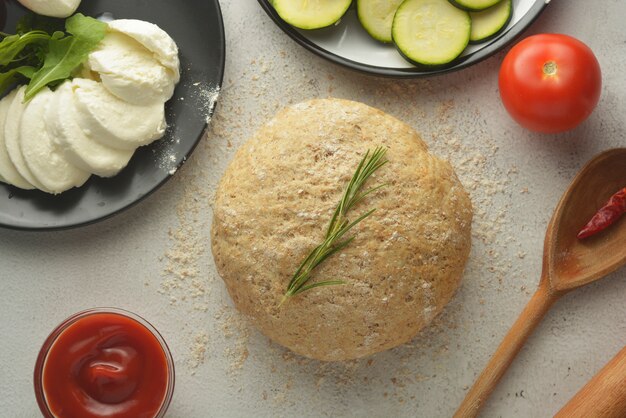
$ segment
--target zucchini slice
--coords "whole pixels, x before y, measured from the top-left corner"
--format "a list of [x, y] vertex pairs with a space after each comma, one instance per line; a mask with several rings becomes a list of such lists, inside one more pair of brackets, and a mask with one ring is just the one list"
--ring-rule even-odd
[[416, 65], [429, 67], [440, 66], [450, 63], [460, 55], [468, 45], [471, 31], [471, 21], [469, 13], [455, 7], [446, 0], [405, 0], [398, 9], [395, 15], [392, 28], [393, 41], [402, 56], [409, 61]]
[[481, 12], [470, 12], [470, 16], [472, 21], [472, 25], [470, 39], [470, 43], [480, 43], [491, 39], [495, 37], [506, 28], [512, 17], [512, 0], [502, 0], [501, 2]]
[[484, 10], [495, 5], [502, 0], [448, 0], [457, 7], [467, 11], [479, 11]]
[[284, 21], [297, 28], [309, 30], [323, 28], [332, 25], [341, 19], [351, 5], [352, 0], [272, 0], [272, 4], [278, 14]]
[[404, 0], [357, 0], [357, 14], [360, 22], [364, 29], [376, 40], [386, 43], [392, 43], [392, 29], [393, 19], [397, 9]]

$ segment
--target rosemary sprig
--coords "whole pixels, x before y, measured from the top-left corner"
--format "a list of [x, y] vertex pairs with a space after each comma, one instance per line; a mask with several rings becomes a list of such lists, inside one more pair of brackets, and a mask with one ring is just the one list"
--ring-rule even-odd
[[355, 236], [343, 239], [344, 235], [349, 232], [352, 228], [371, 215], [375, 209], [366, 212], [353, 221], [348, 220], [347, 212], [366, 197], [385, 186], [384, 184], [371, 188], [363, 192], [361, 190], [366, 182], [375, 172], [389, 162], [385, 157], [387, 150], [382, 147], [378, 147], [371, 154], [369, 149], [358, 166], [341, 199], [330, 221], [324, 241], [318, 246], [306, 257], [293, 276], [279, 306], [283, 304], [286, 300], [303, 292], [317, 287], [344, 284], [342, 280], [328, 280], [307, 284], [311, 278], [312, 271], [324, 261], [350, 244]]

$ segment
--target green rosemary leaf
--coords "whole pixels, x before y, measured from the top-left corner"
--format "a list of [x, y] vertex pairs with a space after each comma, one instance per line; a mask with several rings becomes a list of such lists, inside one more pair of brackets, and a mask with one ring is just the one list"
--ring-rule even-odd
[[358, 224], [373, 214], [375, 209], [365, 212], [353, 221], [350, 221], [347, 215], [350, 210], [368, 196], [386, 186], [385, 184], [373, 187], [363, 192], [361, 190], [370, 177], [377, 171], [389, 162], [385, 157], [387, 149], [378, 146], [372, 153], [369, 149], [360, 162], [330, 220], [324, 241], [312, 250], [300, 265], [290, 280], [287, 290], [280, 303], [279, 307], [288, 299], [305, 291], [318, 287], [332, 285], [345, 284], [338, 280], [328, 280], [307, 284], [311, 278], [313, 270], [327, 259], [345, 248], [354, 240], [355, 236], [345, 239], [341, 239]]
[[308, 266], [312, 259], [316, 257], [317, 253], [321, 247], [322, 246], [319, 246], [314, 249], [302, 263], [292, 278], [289, 284], [290, 289], [291, 288], [299, 277], [300, 277], [302, 271]]
[[332, 232], [331, 228], [332, 229], [335, 223], [339, 216], [341, 209], [341, 204], [337, 206], [329, 224], [329, 226], [327, 230], [326, 236], [329, 236]]
[[341, 251], [343, 249], [349, 245], [354, 239], [354, 237], [350, 237], [331, 248], [319, 261], [317, 264], [318, 265], [337, 252]]
[[375, 192], [387, 186], [387, 184], [382, 184], [380, 185], [372, 188], [362, 193], [358, 196], [356, 197], [354, 201], [354, 205], [356, 205], [362, 200], [370, 194]]
[[340, 233], [338, 233], [337, 238], [340, 238], [346, 233], [359, 223], [368, 217], [375, 212], [376, 209], [372, 209], [362, 215], [354, 221], [348, 224], [343, 228], [340, 231]]

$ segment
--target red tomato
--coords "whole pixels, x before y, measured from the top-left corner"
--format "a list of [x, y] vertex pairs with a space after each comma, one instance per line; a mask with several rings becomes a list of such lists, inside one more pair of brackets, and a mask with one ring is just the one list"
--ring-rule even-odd
[[500, 69], [499, 80], [500, 94], [505, 108], [518, 123], [530, 130], [547, 133], [561, 132], [573, 129], [587, 118], [592, 113], [598, 102], [601, 90], [601, 72], [599, 64], [591, 49], [576, 39], [566, 35], [556, 34], [542, 34], [526, 38], [513, 47], [504, 60]]

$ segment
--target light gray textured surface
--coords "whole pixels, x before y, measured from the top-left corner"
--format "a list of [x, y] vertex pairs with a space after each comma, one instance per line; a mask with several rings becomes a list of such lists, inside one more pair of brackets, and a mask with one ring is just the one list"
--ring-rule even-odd
[[[0, 230], [0, 417], [38, 417], [31, 379], [34, 362], [41, 343], [57, 323], [76, 311], [89, 307], [111, 305], [131, 310], [150, 320], [164, 335], [177, 361], [176, 393], [168, 417], [393, 416], [450, 417], [470, 385], [529, 298], [539, 279], [544, 230], [557, 200], [581, 165], [601, 150], [626, 145], [626, 41], [624, 1], [555, 0], [527, 34], [545, 32], [569, 33], [587, 43], [596, 52], [603, 70], [604, 87], [599, 107], [582, 128], [553, 138], [528, 133], [512, 122], [502, 108], [497, 91], [497, 73], [503, 52], [466, 71], [421, 81], [394, 81], [356, 74], [321, 60], [301, 48], [277, 29], [255, 1], [223, 0], [222, 5], [225, 19], [228, 51], [225, 83], [211, 131], [190, 160], [165, 187], [139, 206], [97, 225], [67, 232], [29, 233]], [[237, 147], [280, 107], [310, 98], [331, 96], [358, 100], [380, 108], [413, 125], [437, 154], [452, 161], [470, 192], [477, 210], [472, 257], [462, 288], [436, 324], [406, 346], [356, 362], [330, 365], [299, 358], [272, 344], [245, 324], [233, 309], [213, 266], [209, 248], [210, 198], [221, 175]], [[555, 413], [586, 381], [626, 344], [626, 270], [561, 299], [531, 338], [484, 409], [484, 417], [547, 417]]]

